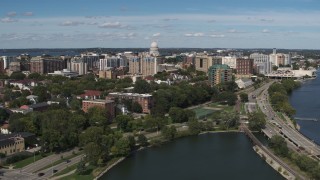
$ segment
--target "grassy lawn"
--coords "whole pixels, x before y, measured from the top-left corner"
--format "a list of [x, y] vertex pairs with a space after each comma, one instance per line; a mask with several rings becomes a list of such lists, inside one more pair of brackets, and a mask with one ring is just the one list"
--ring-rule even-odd
[[67, 173], [75, 169], [76, 169], [78, 164], [73, 164], [75, 165], [70, 166], [63, 170], [53, 175], [55, 176], [59, 176]]
[[69, 176], [67, 176], [59, 179], [62, 180], [90, 180], [94, 179], [94, 177], [92, 172], [94, 172], [92, 171], [98, 167], [90, 165], [88, 166], [87, 167], [87, 173], [86, 171], [85, 175], [79, 175], [75, 173]]
[[285, 123], [287, 121], [284, 117], [282, 113], [281, 112], [277, 112], [278, 117], [280, 117]]
[[244, 115], [246, 114], [245, 109], [245, 104], [243, 103], [241, 103], [241, 114]]
[[214, 113], [215, 111], [210, 109], [206, 109], [199, 107], [201, 108], [196, 108], [192, 110], [196, 113], [196, 118], [199, 119], [205, 118], [206, 117]]
[[[30, 157], [21, 161], [14, 163], [13, 165], [15, 169], [24, 167], [30, 164], [43, 158], [45, 157], [42, 157], [39, 153], [39, 155], [34, 156], [36, 157], [32, 156]], [[50, 153], [48, 154], [45, 155], [48, 156], [52, 154], [53, 153]]]
[[[86, 174], [84, 175], [79, 175], [75, 173], [71, 175], [61, 178], [63, 180], [83, 180], [91, 180], [95, 177], [96, 177], [100, 174], [106, 169], [120, 159], [119, 158], [120, 157], [114, 158], [107, 162], [106, 166], [100, 167], [93, 166], [91, 165], [87, 166], [88, 170]], [[76, 169], [77, 168], [77, 164], [76, 164], [69, 167], [54, 175], [55, 176], [59, 176], [67, 173], [71, 171]]]
[[67, 157], [64, 157], [64, 158], [54, 162], [54, 163], [48, 165], [44, 167], [43, 167], [37, 171], [35, 172], [38, 172], [51, 167], [59, 164], [65, 161], [65, 160], [73, 158], [83, 153], [81, 152], [79, 153], [73, 154]]

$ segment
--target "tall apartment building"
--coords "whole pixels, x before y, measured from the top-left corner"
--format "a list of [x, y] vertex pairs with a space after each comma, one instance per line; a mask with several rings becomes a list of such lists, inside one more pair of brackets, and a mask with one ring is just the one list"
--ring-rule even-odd
[[253, 61], [255, 60], [251, 59], [247, 59], [239, 58], [236, 61], [236, 74], [241, 75], [252, 75], [253, 73]]
[[259, 53], [254, 53], [250, 55], [250, 59], [253, 59], [254, 61], [254, 69], [255, 73], [262, 74], [267, 74], [271, 72], [272, 66], [270, 60], [269, 55], [267, 55]]
[[159, 55], [158, 46], [156, 42], [153, 42], [151, 45], [150, 51], [137, 54], [130, 57], [129, 58], [129, 73], [133, 75], [137, 75], [137, 74], [141, 75], [145, 77], [148, 76], [152, 76], [158, 73], [158, 64], [162, 64], [159, 61]]
[[278, 67], [282, 65], [282, 66], [291, 65], [291, 56], [290, 54], [276, 53], [276, 49], [273, 49], [273, 53], [269, 55], [270, 57], [270, 61], [272, 64], [273, 65], [278, 66]]
[[110, 120], [112, 120], [115, 116], [115, 102], [113, 100], [105, 99], [96, 99], [92, 100], [83, 100], [82, 103], [82, 109], [84, 112], [88, 112], [89, 109], [93, 107], [100, 107], [106, 109], [107, 111], [110, 115]]
[[106, 69], [122, 67], [127, 67], [128, 65], [128, 61], [126, 57], [124, 56], [116, 55], [118, 56], [111, 56], [106, 54], [104, 58], [100, 59], [99, 65], [100, 69], [100, 71], [106, 70]]
[[0, 73], [4, 73], [5, 72], [4, 63], [4, 59], [3, 61], [2, 57], [0, 57]]
[[83, 58], [75, 57], [73, 58], [69, 61], [67, 69], [73, 72], [75, 72], [79, 74], [79, 75], [83, 75], [87, 74], [88, 70], [88, 66], [86, 62], [85, 63]]
[[100, 59], [103, 59], [104, 57], [105, 56], [94, 53], [83, 53], [85, 54], [81, 54], [81, 58], [82, 62], [87, 64], [87, 69], [90, 70], [98, 70], [100, 65]]
[[213, 61], [213, 56], [209, 56], [204, 54], [205, 55], [197, 55], [195, 59], [195, 67], [197, 71], [201, 71], [207, 73], [208, 73], [208, 70], [213, 64], [214, 66]]
[[232, 81], [232, 70], [228, 65], [222, 64], [220, 65], [214, 65], [209, 68], [208, 73], [209, 77], [209, 81], [211, 85], [212, 86], [217, 85], [221, 83]]
[[55, 71], [62, 70], [66, 68], [67, 67], [67, 63], [65, 60], [55, 57], [44, 57], [38, 56], [36, 57], [32, 57], [30, 61], [30, 72], [32, 73], [36, 73], [43, 74], [52, 73]]
[[16, 57], [8, 56], [2, 56], [2, 60], [4, 61], [4, 65], [3, 68], [5, 69], [9, 68], [9, 64], [12, 62], [16, 62], [17, 61]]
[[125, 93], [115, 92], [113, 93], [109, 93], [107, 97], [109, 99], [118, 99], [120, 103], [121, 101], [121, 100], [125, 99], [127, 100], [131, 100], [134, 102], [138, 102], [141, 106], [143, 110], [143, 113], [150, 113], [153, 106], [153, 99], [152, 95], [148, 94], [144, 94], [130, 93]]
[[141, 66], [141, 74], [144, 76], [151, 76], [149, 75], [153, 76], [153, 75], [157, 74], [158, 70], [157, 72], [158, 61], [157, 63], [157, 57], [151, 56], [151, 55], [146, 53], [142, 53], [142, 57], [140, 62]]

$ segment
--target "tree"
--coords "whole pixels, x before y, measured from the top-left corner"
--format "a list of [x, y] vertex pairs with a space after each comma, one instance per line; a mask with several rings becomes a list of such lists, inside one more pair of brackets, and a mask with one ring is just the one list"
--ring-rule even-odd
[[47, 87], [41, 86], [37, 86], [33, 88], [33, 94], [37, 96], [38, 96], [38, 101], [41, 102], [46, 101], [48, 98]]
[[248, 94], [246, 93], [241, 93], [240, 96], [241, 102], [248, 102]]
[[86, 162], [82, 160], [78, 163], [76, 173], [80, 175], [82, 175], [86, 173], [87, 169], [85, 163]]
[[10, 76], [11, 79], [19, 80], [23, 80], [26, 76], [26, 75], [20, 72], [13, 72]]
[[142, 106], [137, 102], [135, 100], [132, 104], [132, 111], [136, 113], [142, 113], [143, 111]]
[[75, 98], [72, 98], [72, 99], [69, 104], [70, 104], [71, 109], [74, 110], [80, 110], [81, 108], [81, 101]]
[[135, 83], [134, 88], [134, 92], [137, 93], [141, 94], [150, 93], [151, 91], [151, 87], [149, 83], [147, 81], [143, 80], [137, 80]]
[[238, 113], [234, 111], [230, 112], [225, 111], [221, 112], [220, 117], [220, 118], [222, 122], [221, 123], [221, 127], [224, 129], [228, 129], [232, 127], [236, 127], [240, 124], [239, 123], [240, 118]]
[[39, 80], [43, 78], [42, 77], [41, 74], [37, 73], [32, 73], [28, 75], [28, 78], [31, 79]]
[[186, 109], [184, 109], [177, 107], [171, 107], [169, 111], [169, 115], [174, 123], [178, 123], [187, 122], [190, 118], [194, 118], [195, 116], [195, 115], [194, 111]]
[[98, 160], [102, 157], [101, 156], [103, 150], [102, 150], [100, 145], [95, 143], [96, 142], [90, 142], [84, 146], [84, 151], [86, 155], [86, 158], [91, 164], [96, 165], [97, 165]]
[[141, 145], [142, 146], [147, 146], [148, 145], [148, 141], [145, 135], [141, 134], [139, 134], [138, 137], [137, 143]]
[[89, 122], [92, 126], [99, 126], [105, 128], [106, 128], [109, 123], [110, 117], [110, 115], [106, 109], [101, 107], [95, 106], [96, 107], [89, 108], [88, 112], [88, 116]]
[[250, 113], [248, 117], [249, 125], [249, 129], [252, 130], [259, 131], [263, 128], [265, 127], [266, 122], [264, 114], [261, 112], [253, 112], [255, 113]]
[[177, 131], [176, 129], [175, 126], [169, 126], [171, 127], [164, 126], [161, 131], [162, 136], [167, 140], [171, 140], [174, 139], [175, 135], [176, 137]]
[[129, 142], [130, 149], [133, 150], [135, 147], [136, 142], [134, 136], [130, 135], [126, 138], [128, 138]]
[[201, 131], [201, 124], [195, 119], [190, 119], [188, 122], [189, 129], [189, 133], [192, 135], [196, 135], [200, 133]]
[[130, 143], [128, 139], [129, 138], [122, 138], [120, 139], [119, 139], [111, 149], [111, 152], [116, 156], [124, 156], [124, 157], [128, 155], [129, 155], [130, 151]]
[[269, 146], [274, 150], [275, 154], [279, 155], [283, 157], [287, 157], [288, 155], [289, 150], [287, 146], [287, 144], [284, 138], [278, 135], [274, 135], [269, 141]]
[[274, 72], [275, 71], [278, 69], [278, 68], [279, 67], [274, 65], [272, 68]]
[[0, 108], [0, 124], [3, 124], [5, 120], [6, 121], [9, 117], [9, 113], [4, 109]]
[[128, 132], [126, 131], [131, 131], [131, 130], [128, 126], [129, 121], [133, 120], [132, 119], [130, 116], [126, 115], [118, 115], [115, 119], [115, 120], [117, 123], [117, 129], [119, 129], [121, 131]]

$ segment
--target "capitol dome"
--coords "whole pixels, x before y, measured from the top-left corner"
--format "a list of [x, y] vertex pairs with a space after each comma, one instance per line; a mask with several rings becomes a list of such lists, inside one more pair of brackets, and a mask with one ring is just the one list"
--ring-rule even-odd
[[155, 42], [155, 41], [151, 43], [150, 52], [151, 55], [155, 56], [159, 56], [159, 50], [157, 42]]
[[157, 41], [156, 43], [155, 41], [151, 43], [151, 48], [158, 48], [158, 46]]

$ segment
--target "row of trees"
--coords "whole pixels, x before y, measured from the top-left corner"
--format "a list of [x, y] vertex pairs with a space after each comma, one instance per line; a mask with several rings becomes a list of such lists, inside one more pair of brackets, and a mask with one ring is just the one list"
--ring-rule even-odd
[[278, 135], [274, 135], [269, 141], [269, 147], [272, 148], [276, 155], [278, 155], [282, 157], [288, 158], [294, 163], [303, 171], [307, 172], [311, 177], [313, 179], [320, 179], [320, 165], [317, 161], [312, 159], [306, 155], [301, 155], [292, 151], [288, 149], [287, 144], [284, 138]]
[[300, 83], [295, 81], [291, 79], [285, 79], [287, 80], [282, 80], [282, 82], [280, 83], [275, 83], [270, 86], [268, 90], [270, 97], [270, 101], [272, 105], [274, 108], [274, 110], [282, 112], [288, 115], [289, 116], [293, 116], [296, 112], [294, 108], [290, 105], [288, 96], [294, 89], [299, 87], [300, 85]]

